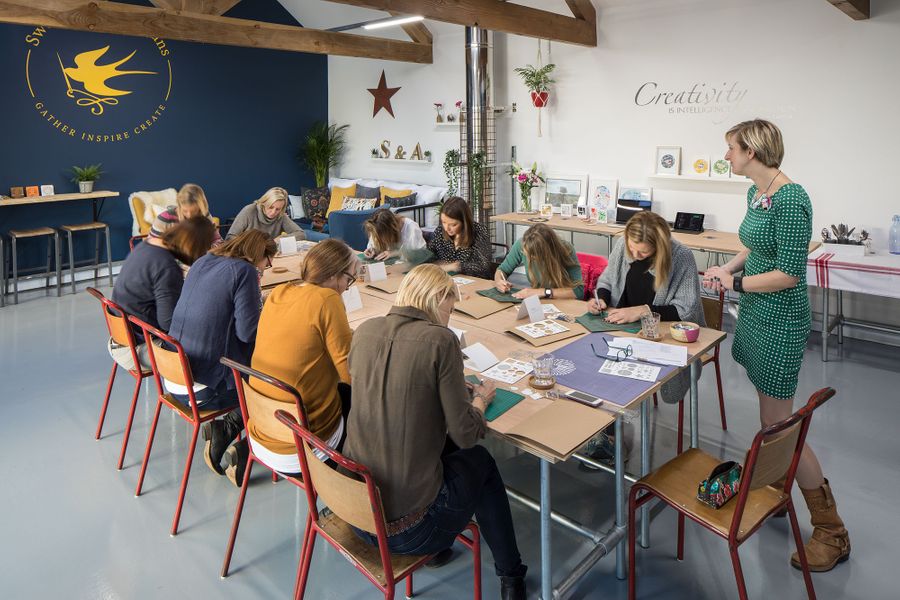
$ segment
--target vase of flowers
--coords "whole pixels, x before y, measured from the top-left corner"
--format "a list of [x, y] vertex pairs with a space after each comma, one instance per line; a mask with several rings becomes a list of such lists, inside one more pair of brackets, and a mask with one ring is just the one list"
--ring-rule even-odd
[[436, 117], [436, 123], [444, 123], [443, 110], [443, 104], [435, 101], [434, 106], [437, 114]]
[[534, 188], [546, 182], [544, 176], [538, 172], [536, 162], [528, 169], [524, 168], [519, 163], [514, 162], [507, 172], [514, 180], [518, 184], [520, 192], [520, 208], [519, 212], [528, 213], [532, 212], [531, 199], [531, 193]]
[[462, 100], [458, 100], [454, 103], [459, 116], [458, 118], [459, 122], [465, 122], [465, 111]]

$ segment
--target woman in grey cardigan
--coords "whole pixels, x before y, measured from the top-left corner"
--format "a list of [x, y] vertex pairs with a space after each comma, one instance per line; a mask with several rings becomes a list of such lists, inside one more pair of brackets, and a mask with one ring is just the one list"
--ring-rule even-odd
[[283, 233], [294, 236], [298, 240], [305, 240], [305, 235], [301, 227], [288, 217], [286, 213], [286, 208], [288, 201], [288, 193], [284, 188], [276, 187], [270, 189], [258, 200], [244, 207], [238, 214], [226, 235], [226, 239], [231, 239], [243, 232], [250, 229], [262, 230], [272, 240]]
[[[594, 315], [608, 309], [607, 320], [616, 324], [638, 321], [642, 315], [651, 312], [659, 313], [662, 321], [691, 321], [705, 326], [697, 267], [692, 251], [672, 238], [667, 223], [657, 214], [646, 211], [635, 215], [628, 221], [624, 234], [616, 243], [610, 255], [608, 265], [597, 282], [595, 297], [589, 304], [589, 309]], [[684, 370], [662, 386], [660, 392], [665, 403], [677, 403], [682, 400], [690, 385], [690, 372]], [[591, 441], [588, 453], [604, 462], [612, 459], [612, 442], [607, 433]]]

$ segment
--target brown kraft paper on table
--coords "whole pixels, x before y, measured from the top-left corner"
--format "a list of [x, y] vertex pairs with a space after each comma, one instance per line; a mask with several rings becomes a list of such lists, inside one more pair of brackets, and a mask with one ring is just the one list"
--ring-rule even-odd
[[520, 439], [524, 444], [561, 459], [567, 458], [585, 444], [588, 440], [615, 420], [615, 416], [605, 411], [568, 400], [558, 399], [543, 408], [505, 432], [508, 436]]
[[454, 310], [462, 313], [476, 319], [480, 319], [487, 316], [504, 310], [511, 305], [507, 303], [501, 303], [489, 298], [484, 297], [473, 293], [470, 297], [455, 304]]
[[555, 334], [538, 338], [534, 338], [513, 327], [506, 330], [508, 332], [528, 342], [534, 346], [538, 347], [562, 340], [582, 335], [589, 332], [584, 327], [577, 323], [568, 322], [564, 325], [570, 330]]
[[380, 281], [366, 283], [367, 286], [380, 291], [391, 294], [397, 292], [403, 280], [402, 277], [389, 277], [388, 278]]

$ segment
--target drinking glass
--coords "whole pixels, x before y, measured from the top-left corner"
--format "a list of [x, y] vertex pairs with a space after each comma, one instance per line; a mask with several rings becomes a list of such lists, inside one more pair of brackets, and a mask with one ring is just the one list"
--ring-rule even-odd
[[554, 358], [552, 354], [547, 353], [534, 356], [532, 360], [533, 372], [533, 385], [552, 387], [555, 383], [555, 379], [552, 373]]
[[660, 313], [652, 312], [641, 316], [641, 325], [642, 329], [641, 332], [645, 338], [654, 339], [660, 337], [659, 331]]

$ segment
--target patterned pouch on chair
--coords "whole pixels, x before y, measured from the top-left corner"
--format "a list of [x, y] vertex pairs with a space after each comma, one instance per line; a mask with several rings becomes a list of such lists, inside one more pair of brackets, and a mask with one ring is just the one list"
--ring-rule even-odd
[[707, 478], [699, 483], [697, 496], [698, 500], [716, 509], [720, 508], [739, 492], [742, 466], [734, 461], [727, 461], [716, 466]]

